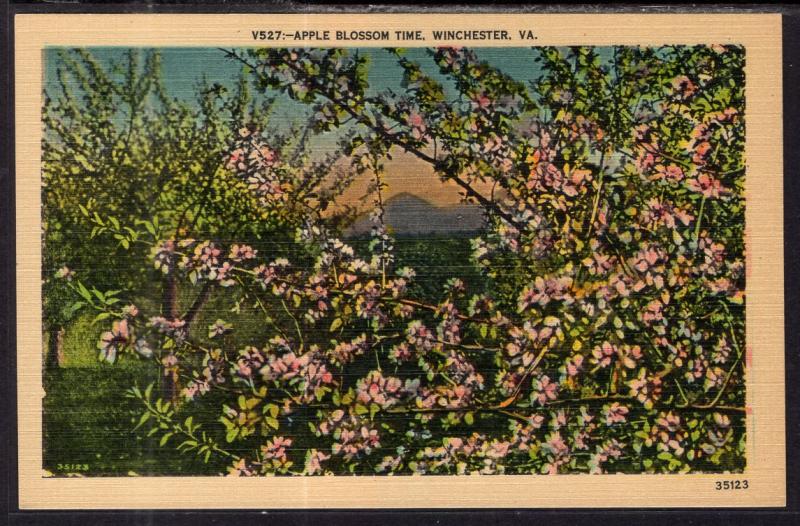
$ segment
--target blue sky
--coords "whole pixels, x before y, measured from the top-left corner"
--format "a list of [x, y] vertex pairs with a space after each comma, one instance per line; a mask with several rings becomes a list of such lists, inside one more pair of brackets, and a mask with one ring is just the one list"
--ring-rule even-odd
[[[196, 89], [204, 77], [209, 84], [217, 83], [230, 87], [235, 85], [243, 65], [225, 57], [221, 50], [214, 48], [159, 48], [162, 60], [162, 72], [164, 84], [169, 94], [187, 102], [195, 100]], [[460, 200], [458, 188], [440, 182], [433, 172], [431, 167], [407, 154], [397, 152], [387, 168], [386, 182], [389, 186], [388, 195], [410, 192], [420, 195], [442, 205], [454, 204]], [[534, 61], [535, 53], [529, 48], [473, 48], [479, 57], [519, 81], [527, 82], [538, 77], [540, 70]], [[373, 92], [389, 89], [402, 93], [402, 72], [393, 55], [386, 50], [374, 48], [349, 49], [369, 56], [368, 81]], [[308, 119], [310, 107], [280, 95], [270, 121], [281, 131], [294, 124], [301, 124]], [[451, 83], [440, 74], [425, 48], [407, 48], [405, 56], [409, 59], [420, 63], [425, 72], [443, 83], [446, 91]], [[55, 95], [58, 88], [56, 70], [58, 59], [58, 48], [47, 48], [45, 52], [45, 90]], [[123, 58], [129, 48], [119, 47], [87, 48], [97, 60], [106, 65]], [[317, 155], [335, 147], [339, 132], [333, 131], [311, 138], [310, 146]], [[366, 191], [366, 183], [356, 182], [348, 199], [355, 200]]]
[[[164, 81], [170, 93], [185, 100], [191, 100], [197, 83], [205, 76], [210, 83], [232, 84], [242, 67], [232, 60], [226, 59], [221, 51], [215, 48], [159, 48], [162, 56]], [[475, 48], [479, 58], [497, 67], [517, 80], [527, 81], [535, 79], [539, 72], [537, 65], [533, 61], [534, 53], [528, 48]], [[393, 56], [383, 49], [368, 48], [350, 50], [370, 57], [369, 80], [371, 86], [376, 90], [390, 88], [400, 91], [400, 71]], [[407, 58], [422, 63], [424, 70], [435, 78], [442, 80], [424, 48], [409, 48], [406, 53]], [[110, 47], [87, 49], [103, 63], [122, 58], [128, 48]], [[55, 75], [58, 48], [47, 48], [45, 52], [45, 84], [52, 88]]]

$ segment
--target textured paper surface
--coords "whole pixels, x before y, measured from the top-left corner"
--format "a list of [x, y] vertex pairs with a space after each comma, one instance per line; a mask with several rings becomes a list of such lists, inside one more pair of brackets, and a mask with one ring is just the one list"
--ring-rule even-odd
[[[779, 15], [527, 15], [514, 14], [326, 15], [19, 15], [15, 18], [16, 54], [17, 261], [19, 465], [20, 508], [24, 509], [181, 508], [230, 508], [232, 501], [248, 508], [296, 508], [646, 507], [781, 506], [785, 504], [784, 361], [783, 306], [781, 25]], [[742, 475], [642, 475], [335, 477], [278, 477], [239, 479], [210, 477], [106, 478], [44, 478], [42, 468], [42, 362], [40, 194], [42, 51], [45, 46], [254, 46], [250, 32], [257, 29], [311, 30], [360, 29], [421, 29], [454, 28], [496, 28], [508, 30], [512, 41], [455, 42], [426, 40], [419, 45], [529, 46], [514, 36], [518, 29], [533, 29], [538, 37], [534, 45], [580, 45], [741, 44], [746, 50], [747, 177], [746, 182], [747, 307], [746, 312], [747, 366], [747, 468]], [[750, 487], [742, 491], [715, 491], [717, 480], [747, 479]], [[278, 42], [279, 46], [348, 46], [340, 41]], [[361, 47], [414, 46], [414, 42], [364, 42], [352, 43]], [[221, 498], [225, 495], [236, 495], [234, 501]]]

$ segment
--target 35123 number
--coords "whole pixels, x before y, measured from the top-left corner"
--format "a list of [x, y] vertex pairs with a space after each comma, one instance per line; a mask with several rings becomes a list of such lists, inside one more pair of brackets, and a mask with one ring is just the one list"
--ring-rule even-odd
[[715, 481], [715, 490], [744, 490], [749, 488], [749, 484], [748, 480], [744, 479], [745, 480], [737, 480]]

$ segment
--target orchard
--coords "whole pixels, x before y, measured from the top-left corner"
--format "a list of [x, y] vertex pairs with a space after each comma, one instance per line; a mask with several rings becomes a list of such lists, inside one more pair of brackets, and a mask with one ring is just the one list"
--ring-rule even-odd
[[[127, 82], [105, 81], [71, 58], [87, 82], [75, 99], [91, 105], [93, 112], [70, 111], [67, 98], [47, 102], [45, 176], [45, 291], [62, 310], [51, 308], [50, 325], [59, 328], [76, 312], [92, 311], [104, 328], [96, 345], [100, 360], [111, 364], [134, 359], [150, 365], [159, 380], [148, 385], [130, 383], [118, 395], [137, 400], [134, 432], [158, 438], [161, 447], [196, 457], [227, 475], [494, 474], [741, 472], [745, 466], [744, 50], [734, 46], [531, 48], [527, 56], [537, 78], [525, 83], [505, 73], [503, 64], [480, 59], [480, 49], [436, 48], [410, 58], [406, 49], [388, 49], [404, 90], [381, 89], [371, 85], [370, 54], [348, 49], [220, 49], [220, 54], [243, 71], [236, 91], [206, 85], [199, 95], [199, 114], [169, 98], [158, 82], [158, 54], [149, 54], [145, 70], [131, 59]], [[454, 272], [432, 293], [418, 285], [418, 270], [397, 254], [398, 237], [385, 219], [386, 166], [400, 153], [415, 157], [484, 212], [486, 228], [467, 239], [475, 280]], [[340, 197], [354, 182], [368, 177], [371, 230], [368, 242], [344, 235], [354, 216]], [[279, 103], [307, 116], [303, 127], [280, 131], [268, 114]], [[129, 103], [128, 122], [104, 106], [103, 88]], [[335, 137], [336, 147], [323, 156], [307, 146], [309, 136]], [[76, 168], [63, 171], [66, 156]]]

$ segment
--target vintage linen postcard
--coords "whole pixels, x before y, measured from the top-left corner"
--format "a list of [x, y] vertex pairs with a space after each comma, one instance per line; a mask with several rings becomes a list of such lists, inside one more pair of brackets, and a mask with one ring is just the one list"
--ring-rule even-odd
[[20, 508], [670, 507], [783, 506], [785, 501], [782, 197], [781, 28], [779, 15], [550, 15], [482, 14], [81, 15], [20, 15], [16, 16], [17, 256]]

